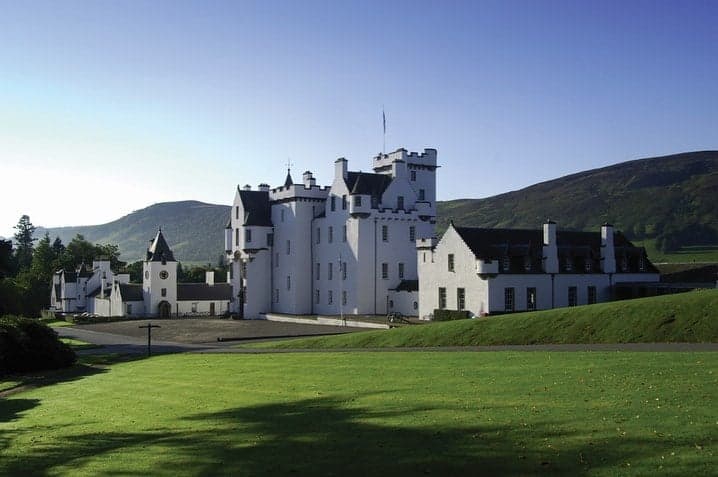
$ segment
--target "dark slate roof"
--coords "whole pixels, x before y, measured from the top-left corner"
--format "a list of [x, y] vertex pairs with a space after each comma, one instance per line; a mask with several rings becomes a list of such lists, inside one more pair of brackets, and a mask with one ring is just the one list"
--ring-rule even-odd
[[382, 195], [392, 180], [391, 176], [383, 174], [379, 174], [359, 172], [348, 172], [345, 181], [347, 187], [351, 194], [369, 195], [376, 199], [380, 199]]
[[69, 282], [74, 282], [77, 280], [77, 276], [75, 272], [72, 272], [63, 270], [62, 274], [64, 275], [64, 279], [66, 283]]
[[240, 190], [239, 192], [245, 214], [245, 219], [243, 225], [250, 226], [272, 226], [270, 205], [269, 200], [269, 193], [266, 191], [252, 191]]
[[232, 288], [230, 284], [219, 284], [209, 285], [205, 283], [186, 283], [177, 285], [177, 301], [186, 301], [195, 300], [199, 301], [214, 300], [220, 300], [227, 301], [231, 300], [232, 294]]
[[173, 254], [162, 234], [161, 230], [159, 230], [156, 236], [153, 240], [147, 252], [147, 261], [175, 261]]
[[120, 289], [120, 293], [122, 297], [123, 301], [144, 301], [142, 285], [138, 284], [119, 284]]
[[402, 280], [399, 284], [394, 290], [397, 291], [402, 291], [413, 292], [419, 290], [419, 280]]
[[289, 170], [288, 170], [284, 185], [284, 187], [288, 187], [292, 185], [293, 185], [293, 181]]

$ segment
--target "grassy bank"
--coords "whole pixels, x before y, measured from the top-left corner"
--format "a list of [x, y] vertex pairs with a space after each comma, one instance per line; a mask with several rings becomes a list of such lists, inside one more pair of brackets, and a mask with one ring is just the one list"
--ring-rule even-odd
[[531, 475], [542, 473], [557, 475], [705, 475], [715, 468], [715, 415], [718, 355], [710, 353], [373, 353], [250, 355], [172, 355], [118, 364], [97, 373], [11, 396], [0, 403], [0, 475], [380, 475]]
[[718, 290], [703, 290], [687, 293], [599, 304], [588, 306], [497, 316], [484, 319], [465, 320], [399, 328], [390, 330], [374, 331], [322, 337], [260, 343], [245, 346], [268, 348], [360, 348], [494, 345], [513, 344], [592, 343], [709, 342], [718, 342]]

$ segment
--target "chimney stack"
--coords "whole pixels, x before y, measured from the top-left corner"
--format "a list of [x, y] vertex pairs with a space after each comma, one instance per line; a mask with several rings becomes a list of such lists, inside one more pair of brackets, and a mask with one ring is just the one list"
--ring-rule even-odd
[[342, 180], [346, 179], [348, 170], [348, 162], [345, 158], [341, 157], [335, 161], [335, 180], [342, 178]]
[[214, 271], [206, 271], [206, 284], [209, 285], [214, 285]]
[[616, 273], [616, 266], [614, 242], [614, 230], [611, 224], [606, 223], [601, 228], [601, 255], [602, 271], [605, 273]]
[[559, 273], [559, 267], [557, 247], [557, 242], [556, 223], [550, 220], [543, 225], [543, 249], [544, 271], [547, 273]]

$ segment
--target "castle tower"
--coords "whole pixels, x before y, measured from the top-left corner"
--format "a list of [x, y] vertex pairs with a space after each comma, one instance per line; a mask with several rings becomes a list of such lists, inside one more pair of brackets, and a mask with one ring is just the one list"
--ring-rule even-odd
[[177, 310], [177, 263], [160, 229], [148, 248], [146, 258], [143, 264], [143, 294], [145, 311], [145, 315], [168, 318]]

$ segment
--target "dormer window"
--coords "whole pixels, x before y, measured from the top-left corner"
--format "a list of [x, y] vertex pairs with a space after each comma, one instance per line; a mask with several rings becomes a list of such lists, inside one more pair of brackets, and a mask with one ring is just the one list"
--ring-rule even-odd
[[641, 256], [639, 259], [639, 271], [644, 272], [646, 269], [645, 257]]
[[628, 270], [629, 265], [628, 258], [625, 256], [623, 256], [620, 261], [620, 268], [622, 272], [627, 272]]
[[532, 263], [531, 258], [530, 256], [526, 256], [525, 258], [524, 256], [524, 268], [526, 272], [530, 272], [532, 268]]
[[362, 203], [362, 197], [359, 195], [355, 195], [353, 199], [354, 199], [354, 206], [357, 207], [361, 207]]
[[571, 258], [569, 257], [568, 256], [565, 260], [565, 271], [569, 272], [573, 271], [573, 263]]
[[586, 258], [584, 265], [584, 270], [586, 273], [590, 273], [592, 270], [592, 263], [591, 259]]
[[503, 256], [501, 260], [501, 265], [502, 271], [507, 272], [510, 270], [510, 257], [506, 256]]
[[397, 209], [402, 210], [404, 210], [404, 197], [402, 196], [398, 196], [397, 201]]

